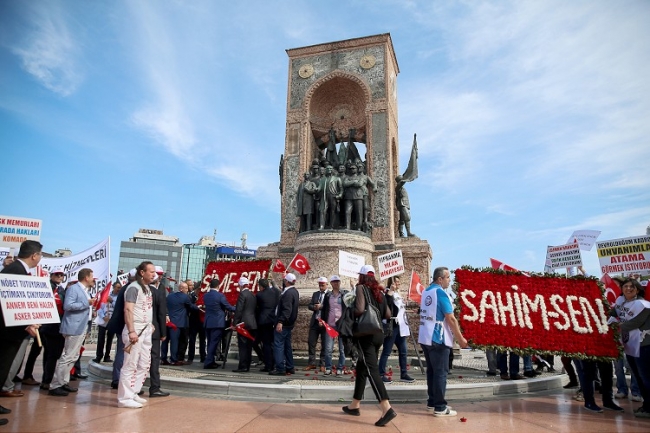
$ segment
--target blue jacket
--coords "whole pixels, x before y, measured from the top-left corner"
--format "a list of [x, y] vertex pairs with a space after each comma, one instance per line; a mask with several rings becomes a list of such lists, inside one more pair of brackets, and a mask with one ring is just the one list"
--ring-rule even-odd
[[175, 292], [168, 295], [166, 300], [167, 304], [167, 313], [170, 319], [170, 321], [180, 328], [185, 328], [189, 327], [188, 313], [192, 309], [198, 310], [197, 306], [191, 303], [190, 297], [186, 293], [180, 292]]
[[204, 324], [205, 328], [225, 328], [225, 310], [234, 311], [236, 308], [229, 304], [226, 298], [222, 293], [215, 290], [211, 290], [203, 296], [203, 300], [205, 307], [205, 315]]
[[64, 335], [80, 335], [85, 334], [89, 317], [90, 306], [85, 287], [81, 283], [77, 283], [65, 289], [66, 291], [63, 305], [64, 313], [62, 320], [61, 319], [60, 333]]

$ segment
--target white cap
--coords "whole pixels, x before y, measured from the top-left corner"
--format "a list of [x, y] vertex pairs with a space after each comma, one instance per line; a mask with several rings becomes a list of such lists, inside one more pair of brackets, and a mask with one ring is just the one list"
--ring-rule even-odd
[[57, 273], [64, 273], [65, 275], [65, 271], [63, 267], [59, 266], [54, 266], [50, 271], [50, 275]]
[[156, 282], [154, 281], [158, 280], [159, 277], [158, 274], [155, 274], [153, 278], [152, 282]]
[[291, 273], [287, 273], [284, 277], [284, 280], [289, 281], [287, 282], [293, 283], [296, 281], [296, 277], [295, 275]]
[[129, 271], [129, 276], [134, 278], [136, 276], [137, 272], [138, 271], [134, 268]]
[[358, 274], [367, 275], [370, 273], [375, 274], [375, 270], [373, 266], [371, 265], [366, 265], [362, 266]]
[[339, 281], [341, 281], [338, 275], [332, 275], [330, 278], [330, 282]]
[[318, 278], [317, 282], [320, 283], [326, 283], [328, 282], [326, 277], [325, 277], [322, 276]]
[[241, 277], [238, 282], [239, 286], [243, 286], [250, 285], [250, 284], [249, 280], [245, 277]]
[[158, 275], [162, 275], [164, 272], [163, 268], [160, 266], [155, 266], [155, 271]]

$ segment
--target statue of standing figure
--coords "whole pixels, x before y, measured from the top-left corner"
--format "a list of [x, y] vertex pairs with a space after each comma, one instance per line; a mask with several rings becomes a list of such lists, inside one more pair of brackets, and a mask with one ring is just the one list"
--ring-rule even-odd
[[304, 180], [298, 188], [297, 201], [297, 214], [300, 218], [300, 225], [299, 232], [308, 231], [312, 229], [312, 217], [314, 213], [314, 195], [317, 194], [318, 188], [316, 184], [310, 179], [310, 173], [304, 173]]
[[[409, 237], [416, 236], [411, 232], [410, 227], [411, 218], [410, 211], [410, 206], [408, 194], [404, 187], [406, 183], [417, 179], [418, 175], [418, 149], [417, 145], [416, 134], [414, 134], [412, 149], [408, 165], [403, 175], [396, 177], [395, 194], [396, 206], [399, 214], [398, 231], [398, 235], [401, 237]], [[403, 228], [404, 226], [406, 229], [406, 236], [404, 235]]]

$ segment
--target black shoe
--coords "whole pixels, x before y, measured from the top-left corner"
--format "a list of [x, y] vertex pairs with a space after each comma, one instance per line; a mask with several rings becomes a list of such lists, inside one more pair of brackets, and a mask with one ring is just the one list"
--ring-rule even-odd
[[607, 409], [619, 412], [624, 412], [624, 409], [613, 402], [603, 403], [603, 407]]
[[487, 371], [486, 374], [488, 376], [496, 376], [497, 374], [497, 372]]
[[360, 416], [360, 411], [357, 407], [357, 409], [351, 409], [347, 406], [343, 406], [342, 409], [344, 413], [354, 416]]
[[0, 406], [0, 414], [7, 414], [11, 413], [11, 410], [2, 406]]
[[79, 374], [75, 374], [71, 376], [75, 378], [76, 379], [83, 380], [88, 378], [88, 376], [87, 375]]
[[145, 395], [144, 394], [144, 390], [142, 390], [136, 394], [138, 395], [139, 396]]
[[232, 372], [239, 373], [245, 373], [249, 372], [249, 369], [238, 369], [240, 368], [232, 370]]
[[6, 425], [8, 423], [8, 419], [4, 418], [3, 418], [1, 419], [0, 420], [0, 425]]
[[119, 382], [117, 381], [112, 381], [111, 384], [111, 388], [114, 389], [118, 389], [118, 386]]
[[46, 390], [46, 391], [50, 389], [50, 384], [45, 383], [41, 383], [40, 385], [40, 389], [42, 390]]
[[391, 408], [386, 412], [386, 414], [379, 419], [375, 424], [377, 426], [382, 426], [382, 427], [386, 425], [397, 416], [396, 412]]
[[113, 361], [110, 357], [105, 357], [103, 360], [103, 362], [110, 363], [114, 362]]
[[71, 387], [67, 384], [66, 384], [61, 387], [60, 388], [68, 393], [73, 393], [78, 391], [78, 388]]
[[295, 375], [296, 373], [295, 368], [293, 368], [291, 369], [286, 371], [286, 374], [289, 375]]
[[533, 378], [541, 374], [542, 373], [540, 373], [536, 371], [530, 370], [532, 371], [526, 371], [524, 372], [524, 376], [529, 378]]
[[580, 383], [571, 381], [562, 388], [567, 389], [578, 387]]
[[270, 375], [284, 376], [287, 374], [284, 371], [274, 370], [267, 373]]
[[263, 368], [258, 371], [262, 372], [269, 372], [270, 370], [266, 368]]
[[150, 392], [149, 395], [150, 398], [161, 397], [166, 397], [170, 395], [170, 393], [162, 391], [163, 390], [155, 390], [157, 391]]
[[22, 381], [22, 379], [18, 376], [16, 374], [12, 380], [12, 382], [17, 383], [23, 382]]
[[64, 390], [62, 386], [58, 388], [51, 389], [48, 391], [48, 395], [55, 396], [67, 396], [70, 394]]
[[207, 365], [204, 365], [203, 369], [215, 369], [219, 368], [220, 364], [218, 363], [211, 363]]
[[102, 361], [101, 358], [94, 358], [92, 361], [99, 364]]

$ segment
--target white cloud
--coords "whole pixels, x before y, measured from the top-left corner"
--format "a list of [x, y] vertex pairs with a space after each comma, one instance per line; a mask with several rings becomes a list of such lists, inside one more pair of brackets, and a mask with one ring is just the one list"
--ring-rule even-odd
[[46, 88], [62, 96], [68, 96], [75, 92], [84, 78], [79, 65], [80, 48], [69, 28], [67, 18], [61, 9], [59, 3], [53, 2], [41, 2], [37, 3], [31, 3], [27, 9], [28, 17], [28, 24], [22, 35], [11, 49], [21, 60], [23, 69], [33, 76]]

